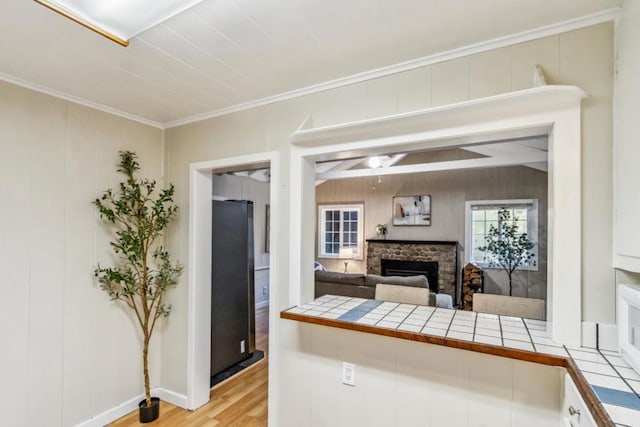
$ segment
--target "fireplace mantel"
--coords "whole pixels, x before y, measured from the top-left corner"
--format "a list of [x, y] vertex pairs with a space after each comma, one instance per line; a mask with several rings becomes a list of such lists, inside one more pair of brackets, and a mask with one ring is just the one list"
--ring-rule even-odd
[[366, 242], [372, 242], [385, 244], [411, 244], [422, 245], [426, 244], [435, 245], [456, 245], [459, 243], [456, 241], [434, 241], [412, 240], [406, 240], [384, 239], [366, 239]]

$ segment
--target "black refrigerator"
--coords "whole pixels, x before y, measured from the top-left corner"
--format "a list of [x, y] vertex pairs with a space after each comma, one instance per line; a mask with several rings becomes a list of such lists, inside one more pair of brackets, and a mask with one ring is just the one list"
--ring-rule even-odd
[[212, 210], [212, 301], [211, 324], [211, 376], [218, 374], [252, 356], [255, 348], [254, 250], [253, 202], [249, 201], [229, 200], [222, 201], [214, 200]]

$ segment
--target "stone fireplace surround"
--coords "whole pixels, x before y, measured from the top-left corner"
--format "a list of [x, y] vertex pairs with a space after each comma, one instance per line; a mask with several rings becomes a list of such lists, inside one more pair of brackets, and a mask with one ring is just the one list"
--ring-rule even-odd
[[382, 260], [395, 260], [429, 262], [438, 262], [438, 282], [437, 286], [438, 292], [450, 295], [457, 305], [458, 243], [453, 241], [432, 241], [402, 240], [368, 239], [367, 243], [366, 274], [382, 274], [381, 268]]

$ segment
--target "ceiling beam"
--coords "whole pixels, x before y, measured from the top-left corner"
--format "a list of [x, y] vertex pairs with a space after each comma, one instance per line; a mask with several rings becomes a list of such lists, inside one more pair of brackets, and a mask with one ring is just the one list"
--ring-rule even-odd
[[485, 158], [436, 162], [410, 165], [394, 166], [386, 168], [346, 170], [340, 171], [330, 171], [316, 175], [316, 180], [328, 180], [387, 175], [405, 174], [440, 171], [500, 167], [514, 166], [547, 161], [547, 154], [543, 152], [535, 154], [530, 154], [524, 155], [520, 154], [505, 156]]
[[382, 165], [383, 168], [387, 168], [392, 166], [394, 165], [403, 159], [407, 156], [407, 153], [400, 153], [402, 154], [397, 154], [392, 156], [389, 160], [383, 162]]
[[[353, 159], [344, 161], [332, 162], [323, 163], [316, 165], [316, 172], [319, 168], [322, 172], [316, 174], [317, 177], [319, 174], [328, 173], [329, 171], [333, 172], [344, 171], [356, 166], [365, 160], [362, 158]], [[315, 184], [316, 186], [320, 185], [326, 181], [322, 180], [316, 180]], [[328, 170], [322, 170], [325, 169], [322, 165], [330, 165], [331, 165]]]

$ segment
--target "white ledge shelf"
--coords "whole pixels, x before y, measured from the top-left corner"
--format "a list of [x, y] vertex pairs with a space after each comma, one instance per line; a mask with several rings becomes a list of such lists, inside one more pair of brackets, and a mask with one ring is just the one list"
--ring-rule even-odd
[[[393, 137], [401, 135], [405, 137], [428, 130], [446, 129], [451, 126], [458, 126], [462, 123], [470, 124], [495, 121], [497, 116], [503, 119], [519, 115], [541, 113], [572, 107], [580, 104], [581, 100], [587, 97], [587, 93], [579, 87], [564, 85], [547, 85], [513, 92], [405, 113], [327, 126], [312, 128], [312, 117], [308, 117], [298, 130], [290, 136], [290, 144], [301, 147], [312, 147]], [[531, 135], [546, 133], [547, 129], [538, 129], [533, 131]], [[522, 130], [513, 134], [522, 137]]]

